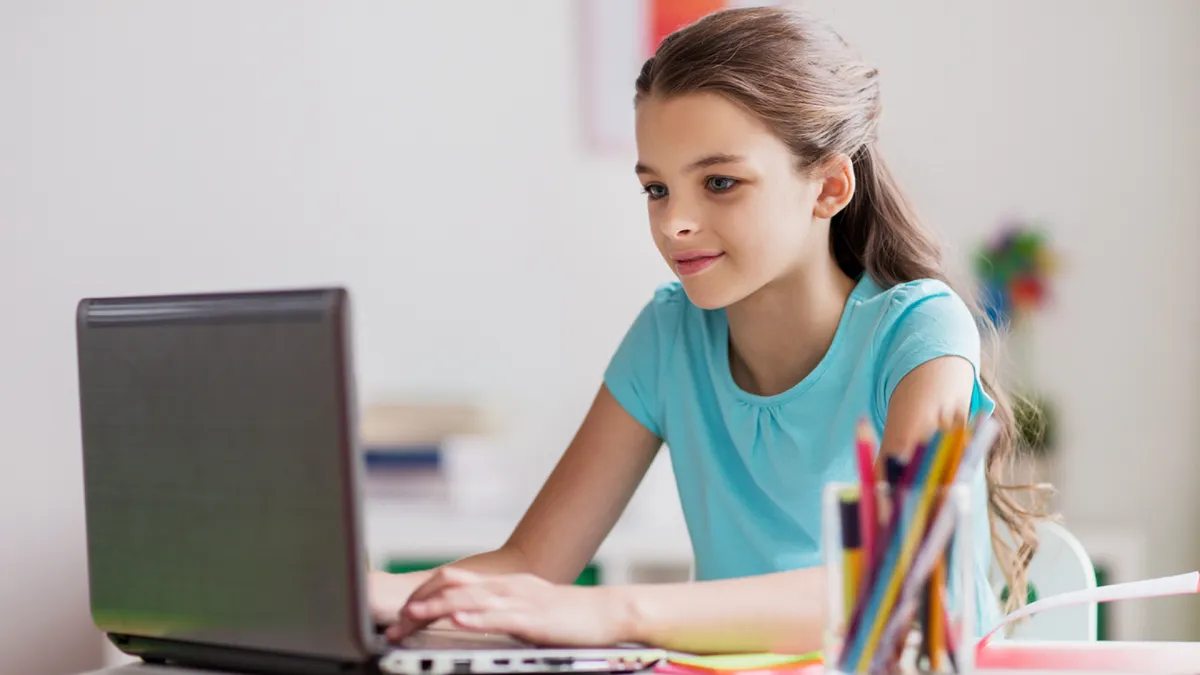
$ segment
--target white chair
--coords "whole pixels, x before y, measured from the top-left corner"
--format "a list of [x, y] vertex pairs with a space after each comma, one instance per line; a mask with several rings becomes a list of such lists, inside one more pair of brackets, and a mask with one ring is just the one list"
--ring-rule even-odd
[[[1040, 544], [1030, 563], [1027, 576], [1033, 596], [1030, 600], [1045, 598], [1063, 593], [1097, 587], [1095, 568], [1089, 556], [1078, 539], [1060, 524], [1050, 521], [1043, 521], [1036, 526]], [[1094, 641], [1098, 640], [1098, 608], [1096, 602], [1040, 612], [1016, 624], [1008, 638], [1013, 640]], [[999, 597], [1004, 585], [1003, 575], [996, 564], [993, 574], [993, 583]], [[1006, 537], [1008, 531], [1001, 528]]]

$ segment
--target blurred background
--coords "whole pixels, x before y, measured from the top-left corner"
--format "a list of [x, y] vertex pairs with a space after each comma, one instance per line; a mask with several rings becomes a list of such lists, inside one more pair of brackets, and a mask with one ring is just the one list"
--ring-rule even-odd
[[[436, 563], [501, 543], [582, 419], [616, 343], [657, 284], [671, 278], [650, 240], [628, 132], [633, 79], [660, 23], [646, 20], [648, 0], [445, 0], [374, 2], [0, 0], [0, 307], [0, 671], [55, 674], [87, 670], [108, 658], [88, 611], [73, 317], [76, 301], [85, 296], [340, 285], [352, 291], [359, 394], [369, 461], [368, 544], [375, 563], [399, 569]], [[813, 0], [807, 3], [881, 68], [885, 111], [881, 140], [891, 163], [964, 278], [1002, 292], [997, 310], [1015, 316], [1009, 366], [1052, 424], [1029, 467], [1059, 489], [1055, 503], [1110, 582], [1178, 573], [1200, 568], [1198, 449], [1200, 307], [1193, 293], [1200, 207], [1200, 3], [1187, 0], [1013, 0], [985, 2]], [[669, 466], [662, 457], [581, 584], [686, 576], [689, 553]], [[1195, 602], [1162, 600], [1113, 606], [1101, 631], [1109, 638], [1200, 639], [1200, 609]]]

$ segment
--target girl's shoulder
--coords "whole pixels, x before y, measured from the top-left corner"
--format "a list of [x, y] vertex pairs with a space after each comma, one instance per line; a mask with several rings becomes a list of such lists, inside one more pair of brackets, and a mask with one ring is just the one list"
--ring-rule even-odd
[[694, 323], [698, 310], [688, 299], [682, 285], [677, 281], [660, 284], [655, 288], [650, 298], [645, 302], [626, 334], [625, 341], [628, 345], [636, 345], [638, 350], [668, 351], [690, 324]]
[[861, 300], [878, 302], [886, 306], [904, 306], [920, 303], [935, 298], [943, 298], [953, 302], [961, 303], [966, 307], [965, 301], [944, 281], [932, 278], [924, 278], [903, 282], [887, 287], [882, 286], [872, 279], [866, 276], [855, 292]]
[[650, 301], [650, 304], [671, 307], [683, 305], [689, 302], [686, 294], [680, 281], [669, 281], [661, 284], [655, 288], [653, 295]]
[[884, 288], [872, 281], [858, 284], [859, 304], [854, 308], [856, 329], [870, 334], [877, 347], [909, 337], [929, 341], [951, 341], [973, 347], [980, 339], [978, 320], [966, 301], [945, 281], [930, 278], [904, 282]]
[[663, 331], [673, 331], [702, 319], [703, 311], [691, 303], [679, 280], [663, 283], [656, 287], [651, 297], [643, 309], [643, 314], [652, 316], [654, 325]]
[[947, 282], [937, 279], [925, 278], [900, 283], [884, 288], [872, 280], [867, 279], [856, 288], [861, 313], [872, 315], [874, 320], [884, 324], [901, 323], [914, 318], [918, 315], [946, 320], [951, 320], [955, 323], [974, 322], [973, 313], [968, 304]]

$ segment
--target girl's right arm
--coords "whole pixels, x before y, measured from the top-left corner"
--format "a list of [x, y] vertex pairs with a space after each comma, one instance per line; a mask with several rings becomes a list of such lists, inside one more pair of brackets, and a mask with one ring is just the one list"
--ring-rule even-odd
[[[530, 573], [555, 583], [571, 584], [588, 564], [630, 500], [661, 445], [661, 440], [630, 415], [602, 384], [575, 437], [506, 543], [496, 550], [474, 555], [450, 564], [454, 567], [490, 574]], [[374, 619], [390, 624], [410, 597], [418, 598], [436, 592], [441, 585], [436, 571], [394, 575], [376, 571], [369, 575], [369, 593]]]

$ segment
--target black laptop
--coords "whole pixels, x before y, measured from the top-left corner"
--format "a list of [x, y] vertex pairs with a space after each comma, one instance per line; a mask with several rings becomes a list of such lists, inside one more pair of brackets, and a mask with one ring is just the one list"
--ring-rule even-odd
[[341, 288], [87, 299], [78, 305], [77, 336], [90, 596], [93, 619], [120, 650], [147, 660], [257, 672], [304, 673], [390, 672], [414, 674], [639, 670], [661, 658], [659, 650], [625, 647], [606, 649], [539, 649], [507, 639], [426, 633], [405, 646], [386, 645], [368, 614], [360, 496], [363, 461], [356, 445], [356, 409], [348, 294]]

